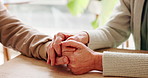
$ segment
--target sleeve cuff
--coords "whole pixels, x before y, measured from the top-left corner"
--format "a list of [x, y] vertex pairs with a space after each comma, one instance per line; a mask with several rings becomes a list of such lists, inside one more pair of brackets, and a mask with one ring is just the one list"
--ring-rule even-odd
[[42, 59], [47, 60], [47, 49], [48, 45], [52, 42], [46, 42], [48, 43], [43, 44], [40, 49], [39, 54]]
[[98, 29], [97, 30], [87, 31], [86, 31], [89, 35], [89, 40], [88, 47], [92, 49], [93, 50], [102, 48], [111, 47], [111, 43], [109, 39], [108, 41], [108, 39], [105, 35], [105, 34], [102, 30]]
[[148, 77], [148, 54], [144, 54], [130, 53], [124, 53], [108, 52], [104, 52], [103, 57], [103, 75], [106, 76], [120, 76], [135, 77]]

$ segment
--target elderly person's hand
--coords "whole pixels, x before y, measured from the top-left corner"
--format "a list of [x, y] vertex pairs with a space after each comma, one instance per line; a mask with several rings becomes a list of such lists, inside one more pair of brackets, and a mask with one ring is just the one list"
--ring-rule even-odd
[[[62, 53], [61, 42], [67, 40], [73, 40], [81, 42], [85, 44], [87, 44], [89, 40], [88, 41], [89, 37], [88, 39], [88, 34], [85, 32], [81, 32], [77, 34], [73, 35], [75, 34], [63, 33], [59, 32], [61, 33], [56, 34], [54, 37], [54, 38], [51, 43], [48, 47], [47, 54], [48, 54], [48, 58], [47, 63], [50, 64], [50, 62], [52, 66], [56, 65], [60, 65], [59, 64], [56, 60], [57, 57], [61, 57]], [[66, 50], [72, 51], [76, 50], [74, 49], [76, 48], [70, 48]]]
[[87, 47], [87, 46], [80, 42], [79, 42], [72, 40], [68, 40], [70, 41], [66, 41], [62, 42], [62, 46], [65, 47], [72, 47], [76, 48], [76, 50], [72, 52], [67, 49], [63, 48], [65, 49], [62, 49], [62, 54], [63, 56], [67, 56], [69, 58], [69, 62], [68, 67], [74, 74], [83, 74], [88, 72], [92, 70], [99, 70], [99, 71], [103, 70], [102, 67], [102, 53], [99, 53], [95, 52]]
[[[47, 64], [51, 64], [52, 66], [55, 65], [62, 65], [70, 63], [69, 62], [68, 58], [65, 56], [58, 57], [52, 45], [53, 45], [53, 41], [52, 41], [47, 48], [48, 57], [47, 62]], [[72, 51], [76, 50], [74, 49], [75, 50], [70, 50]], [[51, 61], [52, 61], [52, 62], [51, 63]]]

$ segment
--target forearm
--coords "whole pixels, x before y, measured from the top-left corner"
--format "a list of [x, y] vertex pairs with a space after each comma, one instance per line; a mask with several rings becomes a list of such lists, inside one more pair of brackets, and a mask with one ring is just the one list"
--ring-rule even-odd
[[[33, 57], [41, 59], [46, 59], [46, 54], [45, 50], [43, 50], [44, 49], [47, 49], [44, 47], [46, 47], [48, 43], [51, 39], [48, 35], [44, 35], [40, 33], [36, 30], [32, 29], [31, 27], [27, 26], [22, 23], [21, 22], [21, 21], [14, 17], [10, 15], [6, 8], [0, 3], [0, 42], [4, 45], [8, 47], [11, 47], [16, 50], [21, 52], [23, 54], [30, 57]], [[42, 49], [42, 51], [40, 50]]]
[[131, 9], [130, 4], [130, 0], [119, 0], [119, 2], [114, 9], [113, 13], [109, 20], [108, 21], [105, 25], [106, 26], [99, 27], [98, 29], [90, 31], [87, 31], [89, 35], [89, 42], [88, 47], [94, 50], [95, 49], [110, 47], [116, 47], [120, 45], [120, 44], [126, 40], [127, 40], [130, 35], [131, 32], [130, 29], [131, 31], [130, 27], [131, 29], [130, 24], [131, 14], [130, 7]]

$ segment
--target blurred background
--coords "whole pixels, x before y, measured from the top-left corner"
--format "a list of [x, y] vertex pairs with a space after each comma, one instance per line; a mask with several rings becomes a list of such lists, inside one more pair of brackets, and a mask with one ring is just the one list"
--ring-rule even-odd
[[[118, 0], [3, 0], [4, 5], [7, 7], [11, 14], [15, 16], [21, 20], [24, 23], [36, 29], [41, 32], [52, 36], [58, 32], [78, 32], [84, 30], [92, 30], [98, 27], [103, 26], [111, 14], [114, 7]], [[9, 49], [9, 54], [11, 59], [17, 56], [19, 53]], [[0, 55], [0, 64], [3, 64], [4, 62], [2, 58], [3, 58], [3, 54], [1, 54]], [[132, 49], [134, 48], [132, 43], [131, 42], [130, 47], [126, 47]], [[122, 48], [125, 46], [123, 45], [122, 45], [118, 48]], [[0, 52], [1, 53], [2, 53], [2, 51]]]
[[[75, 15], [71, 13], [70, 13], [69, 9], [67, 5], [68, 4], [68, 0], [4, 0], [4, 3], [7, 4], [8, 9], [10, 12], [12, 14], [17, 17], [21, 20], [26, 24], [35, 28], [42, 32], [47, 34], [52, 35], [52, 33], [56, 33], [60, 31], [74, 31], [89, 30], [93, 29], [92, 25], [90, 24], [95, 20], [96, 16], [96, 15], [99, 11], [99, 20], [101, 21], [98, 21], [100, 25], [98, 26], [103, 26], [103, 25], [108, 18], [111, 13], [114, 6], [117, 1], [118, 0], [101, 0], [103, 1], [97, 0], [88, 0], [89, 2], [88, 4], [82, 13], [76, 14]], [[73, 0], [76, 1], [86, 1], [84, 0]], [[77, 9], [78, 8], [74, 6], [80, 6], [78, 5], [72, 6]], [[97, 8], [100, 7], [102, 8]], [[101, 2], [101, 6], [100, 4]]]

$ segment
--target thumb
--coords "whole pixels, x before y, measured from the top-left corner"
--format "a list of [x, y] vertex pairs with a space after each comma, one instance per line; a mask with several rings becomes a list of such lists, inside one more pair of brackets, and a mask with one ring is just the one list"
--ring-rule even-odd
[[69, 60], [68, 57], [64, 56], [60, 57], [58, 57], [57, 56], [56, 61], [55, 65], [60, 65], [69, 64]]

